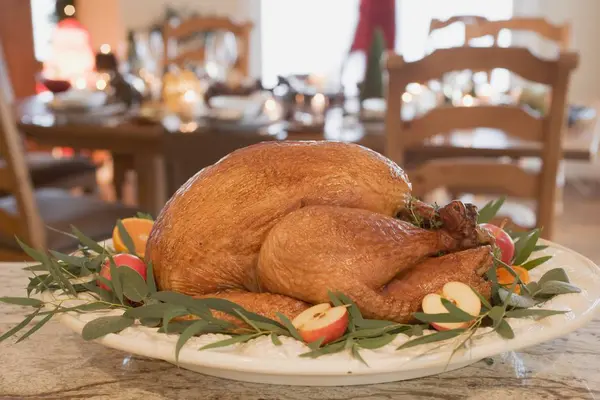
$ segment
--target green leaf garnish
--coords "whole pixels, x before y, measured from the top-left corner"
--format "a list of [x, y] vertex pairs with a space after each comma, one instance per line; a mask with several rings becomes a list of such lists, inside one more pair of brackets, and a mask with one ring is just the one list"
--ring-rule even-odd
[[496, 327], [495, 330], [499, 335], [506, 339], [513, 339], [515, 335], [514, 336], [514, 332], [511, 327], [506, 320], [502, 319]]
[[366, 338], [357, 340], [356, 343], [360, 347], [368, 349], [377, 349], [385, 346], [390, 343], [395, 339], [396, 335], [386, 334], [381, 335], [383, 336], [372, 338]]
[[397, 348], [397, 350], [413, 347], [418, 345], [437, 342], [453, 338], [459, 336], [467, 331], [464, 329], [453, 329], [451, 330], [441, 331], [427, 335], [416, 338], [406, 342]]
[[128, 299], [135, 302], [142, 302], [149, 294], [149, 290], [146, 282], [138, 272], [128, 267], [118, 267], [117, 270], [120, 275], [119, 280], [122, 284], [123, 291], [123, 295]]
[[279, 338], [275, 333], [271, 333], [270, 336], [272, 343], [277, 346], [281, 346], [282, 344], [281, 340]]
[[134, 319], [122, 316], [107, 316], [103, 317], [100, 317], [89, 322], [83, 327], [82, 334], [83, 339], [87, 341], [97, 339], [111, 333], [117, 333], [133, 325], [134, 323]]
[[487, 223], [493, 219], [496, 215], [502, 206], [506, 199], [506, 197], [504, 196], [496, 200], [492, 200], [479, 210], [477, 222], [478, 224]]
[[515, 252], [514, 265], [520, 265], [526, 262], [536, 246], [539, 239], [540, 233], [540, 229], [535, 229], [528, 234], [528, 235], [521, 238], [515, 243]]
[[118, 229], [120, 238], [130, 254], [137, 255], [134, 243], [129, 233], [124, 226], [122, 222], [123, 221], [119, 219], [116, 221], [116, 225]]
[[151, 214], [140, 212], [139, 211], [136, 215], [137, 218], [151, 220], [149, 221], [154, 221], [154, 219]]
[[257, 337], [262, 335], [262, 333], [254, 333], [256, 334], [251, 334], [235, 336], [231, 337], [231, 338], [216, 342], [211, 343], [204, 346], [199, 349], [204, 350], [208, 349], [224, 347], [234, 344], [246, 342]]
[[154, 275], [153, 266], [152, 260], [147, 263], [147, 283], [148, 289], [150, 294], [153, 294], [157, 292], [157, 288], [155, 279]]
[[18, 339], [16, 343], [18, 343], [24, 340], [30, 336], [37, 331], [47, 323], [54, 315], [53, 313], [49, 313], [42, 319], [35, 324], [31, 329]]
[[545, 317], [567, 313], [568, 311], [555, 310], [535, 309], [517, 309], [515, 310], [507, 311], [505, 315], [506, 318], [514, 318], [535, 317], [543, 318]]
[[303, 342], [303, 340], [299, 333], [290, 320], [284, 315], [278, 312], [277, 311], [276, 315], [280, 320], [283, 325], [290, 333], [292, 337], [299, 341]]
[[34, 298], [24, 297], [0, 297], [0, 302], [10, 304], [23, 306], [40, 307], [43, 305], [43, 302], [39, 300]]
[[521, 267], [529, 271], [538, 266], [546, 262], [552, 258], [552, 256], [544, 256], [542, 257], [536, 258], [524, 263], [525, 264], [521, 264]]
[[71, 228], [73, 232], [80, 242], [82, 244], [91, 250], [99, 254], [105, 253], [106, 249], [98, 243], [85, 235], [75, 227], [71, 225]]
[[37, 315], [40, 311], [39, 307], [36, 311], [29, 315], [22, 321], [17, 325], [8, 331], [3, 334], [0, 338], [0, 342], [1, 342], [12, 336], [17, 333], [30, 323]]

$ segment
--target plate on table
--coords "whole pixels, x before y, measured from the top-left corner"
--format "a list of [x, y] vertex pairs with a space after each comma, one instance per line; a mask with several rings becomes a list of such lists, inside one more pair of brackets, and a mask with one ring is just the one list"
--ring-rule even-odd
[[68, 91], [54, 95], [53, 99], [48, 104], [49, 108], [55, 111], [75, 112], [77, 111], [84, 112], [99, 108], [105, 105], [107, 101], [107, 97], [106, 93], [98, 91], [80, 90], [68, 90]]
[[265, 95], [260, 93], [249, 96], [215, 96], [210, 98], [209, 103], [209, 108], [207, 111], [207, 118], [220, 121], [239, 121], [243, 119], [254, 119], [262, 113], [264, 103], [267, 99]]
[[[268, 336], [262, 336], [244, 343], [206, 350], [197, 350], [204, 345], [225, 339], [228, 335], [208, 334], [190, 339], [183, 347], [179, 355], [179, 365], [184, 368], [204, 374], [236, 380], [271, 384], [329, 386], [369, 384], [396, 381], [428, 376], [464, 367], [485, 358], [552, 340], [565, 335], [583, 326], [592, 319], [600, 304], [600, 269], [592, 261], [573, 251], [552, 242], [544, 242], [549, 246], [535, 255], [553, 255], [552, 259], [531, 271], [532, 280], [537, 280], [546, 272], [554, 268], [563, 268], [573, 284], [580, 288], [582, 292], [559, 295], [544, 303], [543, 309], [569, 311], [565, 314], [555, 315], [540, 320], [526, 319], [509, 319], [515, 334], [515, 339], [507, 340], [494, 333], [486, 335], [492, 328], [479, 328], [468, 348], [459, 350], [452, 355], [454, 344], [452, 339], [445, 341], [396, 350], [398, 346], [408, 340], [405, 335], [399, 334], [392, 343], [375, 350], [362, 349], [361, 354], [368, 366], [352, 357], [349, 350], [312, 359], [297, 356], [308, 351], [308, 346], [291, 338], [280, 336], [282, 346], [275, 346]], [[179, 335], [158, 333], [156, 328], [134, 325], [117, 334], [109, 334], [96, 341], [102, 345], [123, 351], [175, 363], [175, 346]], [[79, 314], [70, 312], [62, 315], [61, 322], [80, 334], [87, 322], [102, 316], [121, 313], [115, 310]], [[82, 300], [67, 300], [74, 303]], [[52, 296], [46, 292], [43, 296]]]

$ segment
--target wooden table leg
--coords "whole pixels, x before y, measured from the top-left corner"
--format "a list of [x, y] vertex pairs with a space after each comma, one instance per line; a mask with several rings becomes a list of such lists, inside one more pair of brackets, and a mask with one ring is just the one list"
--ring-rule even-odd
[[150, 213], [156, 217], [166, 202], [166, 180], [164, 164], [164, 160], [162, 156], [158, 155], [139, 154], [134, 156], [134, 164], [137, 177], [137, 189], [138, 205], [141, 210]]
[[123, 188], [126, 181], [126, 175], [127, 171], [134, 168], [134, 163], [131, 155], [127, 154], [112, 153], [113, 165], [113, 183], [117, 200], [123, 202]]

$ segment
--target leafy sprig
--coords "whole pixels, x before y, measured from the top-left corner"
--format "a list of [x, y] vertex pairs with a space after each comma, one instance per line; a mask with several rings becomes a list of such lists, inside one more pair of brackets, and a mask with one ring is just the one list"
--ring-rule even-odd
[[[53, 251], [41, 252], [19, 242], [25, 252], [38, 263], [25, 268], [33, 274], [27, 289], [27, 297], [0, 297], [0, 302], [34, 308], [23, 321], [0, 337], [0, 341], [16, 335], [37, 318], [41, 317], [32, 328], [20, 336], [19, 342], [33, 334], [56, 315], [68, 312], [80, 313], [119, 309], [123, 311], [123, 315], [107, 315], [89, 322], [85, 325], [82, 335], [85, 340], [93, 340], [112, 333], [117, 333], [137, 323], [150, 327], [158, 327], [158, 332], [180, 335], [174, 349], [177, 360], [182, 348], [192, 337], [210, 333], [227, 334], [228, 338], [205, 345], [201, 349], [212, 349], [246, 342], [267, 335], [275, 346], [283, 344], [280, 337], [285, 336], [301, 341], [301, 336], [288, 318], [279, 313], [276, 321], [251, 312], [237, 304], [221, 298], [195, 298], [178, 293], [157, 290], [152, 264], [148, 263], [147, 280], [129, 268], [119, 266], [113, 261], [114, 250], [94, 241], [73, 227], [70, 236], [78, 238], [81, 244], [79, 254], [71, 255]], [[455, 339], [457, 344], [452, 351], [452, 355], [474, 338], [479, 327], [488, 326], [506, 339], [514, 337], [508, 318], [542, 318], [564, 312], [537, 308], [540, 304], [559, 294], [579, 292], [561, 268], [550, 270], [537, 282], [523, 283], [510, 266], [496, 259], [488, 274], [492, 287], [492, 302], [474, 290], [484, 306], [479, 316], [472, 316], [447, 301], [442, 301], [448, 313], [434, 314], [415, 313], [414, 318], [422, 323], [406, 324], [364, 318], [358, 306], [345, 293], [329, 292], [329, 299], [334, 306], [347, 306], [349, 314], [349, 327], [343, 336], [327, 344], [320, 340], [307, 344], [310, 350], [299, 356], [312, 358], [348, 350], [354, 358], [367, 364], [361, 353], [362, 349], [374, 350], [391, 344], [400, 333], [410, 337], [398, 349]], [[531, 269], [547, 261], [550, 255], [527, 261], [532, 253], [543, 248], [537, 244], [540, 232], [535, 230], [524, 234], [514, 234], [517, 249], [513, 264]], [[92, 294], [91, 299], [75, 306], [66, 307], [59, 303], [48, 304], [28, 296], [43, 291], [62, 293], [72, 299], [82, 292]], [[422, 335], [430, 323], [470, 322], [469, 327]], [[499, 285], [496, 278], [497, 267], [507, 268], [515, 277], [515, 283], [509, 288]], [[503, 203], [502, 199], [485, 206], [480, 213], [480, 222], [492, 219]], [[118, 220], [117, 225], [121, 237], [129, 252], [135, 254], [133, 242], [123, 224]], [[98, 275], [103, 263], [109, 259], [112, 280], [106, 279]], [[518, 285], [523, 288], [523, 296], [514, 292]], [[433, 221], [419, 221], [434, 227]], [[109, 290], [102, 289], [97, 283], [103, 283]], [[138, 218], [152, 218], [145, 214]]]

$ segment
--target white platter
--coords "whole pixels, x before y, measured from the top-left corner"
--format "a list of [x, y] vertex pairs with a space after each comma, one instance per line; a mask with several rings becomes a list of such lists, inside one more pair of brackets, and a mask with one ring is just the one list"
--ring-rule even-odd
[[[533, 281], [539, 279], [544, 272], [557, 267], [564, 268], [573, 284], [582, 289], [582, 293], [561, 295], [544, 304], [544, 309], [569, 310], [566, 314], [552, 316], [538, 321], [527, 319], [513, 319], [509, 321], [515, 332], [515, 339], [504, 340], [494, 332], [484, 335], [490, 328], [481, 328], [469, 348], [458, 352], [448, 361], [455, 344], [452, 339], [441, 347], [437, 344], [419, 346], [395, 352], [396, 347], [407, 339], [400, 334], [394, 342], [378, 350], [361, 350], [361, 355], [369, 365], [363, 364], [346, 353], [331, 354], [314, 359], [302, 358], [296, 356], [308, 350], [303, 344], [287, 337], [281, 337], [283, 346], [274, 346], [268, 337], [261, 337], [244, 344], [237, 344], [224, 348], [199, 351], [200, 346], [227, 337], [223, 335], [206, 335], [191, 339], [181, 350], [179, 361], [181, 367], [204, 374], [241, 381], [289, 385], [332, 386], [370, 384], [410, 379], [432, 375], [466, 366], [485, 358], [509, 351], [531, 346], [563, 336], [583, 326], [591, 320], [600, 303], [600, 269], [592, 261], [562, 246], [547, 242], [551, 246], [535, 255], [555, 255], [551, 260], [531, 272]], [[178, 335], [158, 334], [155, 329], [135, 325], [118, 334], [110, 334], [96, 341], [105, 346], [131, 353], [176, 363], [174, 350]], [[108, 313], [98, 312], [84, 314], [70, 313], [62, 316], [61, 321], [79, 334], [86, 322]]]

